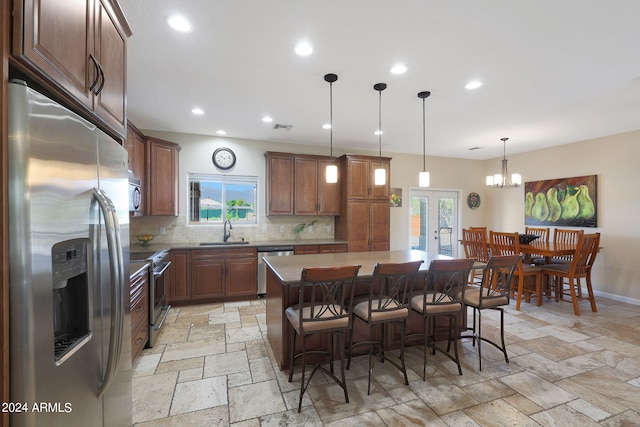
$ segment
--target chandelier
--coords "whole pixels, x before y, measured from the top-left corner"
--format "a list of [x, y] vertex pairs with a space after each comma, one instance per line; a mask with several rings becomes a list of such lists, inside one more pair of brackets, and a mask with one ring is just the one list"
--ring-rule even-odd
[[509, 176], [508, 169], [508, 161], [506, 158], [506, 142], [509, 138], [504, 137], [500, 139], [503, 141], [503, 156], [501, 170], [501, 174], [490, 175], [486, 177], [486, 183], [487, 187], [496, 188], [515, 187], [519, 187], [522, 183], [522, 178], [520, 174], [515, 173]]

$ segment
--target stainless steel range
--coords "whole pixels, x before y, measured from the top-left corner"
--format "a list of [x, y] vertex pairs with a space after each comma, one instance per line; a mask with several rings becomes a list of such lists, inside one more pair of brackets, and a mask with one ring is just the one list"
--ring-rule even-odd
[[166, 274], [171, 263], [169, 260], [169, 252], [166, 250], [151, 252], [131, 252], [131, 260], [147, 260], [151, 265], [151, 271], [149, 283], [150, 288], [149, 315], [150, 332], [149, 337], [148, 347], [153, 347], [159, 333], [171, 306], [168, 304], [167, 285]]

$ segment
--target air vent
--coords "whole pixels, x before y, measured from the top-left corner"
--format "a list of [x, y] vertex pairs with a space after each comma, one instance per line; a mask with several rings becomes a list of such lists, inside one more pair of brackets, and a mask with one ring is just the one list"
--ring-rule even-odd
[[292, 126], [293, 127], [292, 125], [282, 124], [275, 124], [273, 127], [274, 130], [291, 130]]

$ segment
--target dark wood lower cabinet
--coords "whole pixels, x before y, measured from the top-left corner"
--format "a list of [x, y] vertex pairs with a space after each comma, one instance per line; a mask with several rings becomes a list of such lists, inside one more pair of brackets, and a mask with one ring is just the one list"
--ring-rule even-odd
[[239, 299], [257, 296], [257, 253], [255, 248], [242, 248], [240, 249], [207, 249], [171, 250], [171, 256], [173, 267], [173, 276], [169, 293], [171, 304], [182, 305]]
[[146, 269], [131, 277], [130, 284], [130, 299], [131, 321], [132, 363], [138, 358], [147, 343], [149, 339], [149, 288], [148, 269]]

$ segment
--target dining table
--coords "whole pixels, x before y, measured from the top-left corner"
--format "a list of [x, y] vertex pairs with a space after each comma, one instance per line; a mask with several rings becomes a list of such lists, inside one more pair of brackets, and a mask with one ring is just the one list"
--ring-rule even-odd
[[534, 240], [527, 244], [521, 244], [519, 245], [521, 253], [525, 256], [524, 262], [531, 263], [531, 259], [532, 255], [541, 256], [545, 258], [545, 263], [549, 265], [554, 257], [565, 256], [569, 256], [574, 255], [577, 247], [576, 244], [571, 244], [563, 242], [547, 241]]

